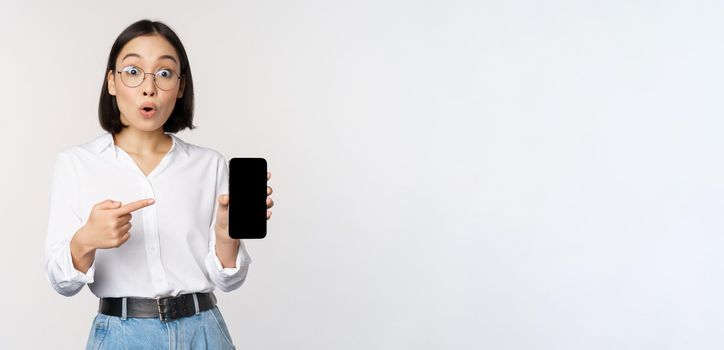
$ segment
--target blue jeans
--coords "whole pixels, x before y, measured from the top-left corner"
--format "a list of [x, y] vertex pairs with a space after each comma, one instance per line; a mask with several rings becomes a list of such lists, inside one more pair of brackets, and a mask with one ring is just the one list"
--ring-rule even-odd
[[191, 316], [165, 321], [155, 318], [138, 318], [128, 317], [124, 319], [99, 313], [95, 316], [86, 346], [86, 350], [111, 349], [183, 349], [187, 350], [206, 349], [236, 349], [219, 308], [215, 306], [210, 309]]

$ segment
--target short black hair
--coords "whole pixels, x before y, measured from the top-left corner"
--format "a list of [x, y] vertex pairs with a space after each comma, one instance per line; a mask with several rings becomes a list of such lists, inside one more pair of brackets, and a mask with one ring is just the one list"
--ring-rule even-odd
[[112, 134], [116, 134], [126, 127], [120, 120], [120, 111], [117, 106], [116, 97], [111, 95], [108, 91], [108, 72], [116, 70], [116, 60], [122, 49], [128, 42], [137, 37], [147, 35], [160, 35], [170, 42], [179, 56], [180, 76], [182, 81], [183, 93], [182, 97], [177, 99], [173, 110], [169, 118], [163, 126], [165, 132], [175, 133], [186, 128], [194, 129], [193, 120], [194, 100], [193, 81], [188, 59], [183, 45], [174, 31], [165, 24], [161, 22], [144, 19], [132, 24], [119, 34], [114, 43], [109, 54], [107, 66], [104, 72], [104, 81], [102, 86], [99, 104], [99, 121], [102, 128]]

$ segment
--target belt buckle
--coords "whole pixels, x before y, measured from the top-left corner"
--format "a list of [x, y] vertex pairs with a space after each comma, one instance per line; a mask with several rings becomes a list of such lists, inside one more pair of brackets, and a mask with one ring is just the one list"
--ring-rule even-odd
[[159, 319], [162, 321], [167, 321], [167, 317], [165, 317], [164, 313], [161, 309], [161, 300], [163, 299], [165, 300], [169, 298], [162, 298], [158, 297], [160, 298], [156, 298], [157, 307], [159, 314]]

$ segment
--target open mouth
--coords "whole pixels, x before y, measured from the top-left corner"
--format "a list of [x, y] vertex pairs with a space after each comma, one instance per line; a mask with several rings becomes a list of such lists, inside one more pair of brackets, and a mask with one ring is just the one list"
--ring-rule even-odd
[[154, 106], [144, 106], [140, 108], [140, 112], [142, 116], [146, 118], [150, 118], [154, 116], [156, 112]]

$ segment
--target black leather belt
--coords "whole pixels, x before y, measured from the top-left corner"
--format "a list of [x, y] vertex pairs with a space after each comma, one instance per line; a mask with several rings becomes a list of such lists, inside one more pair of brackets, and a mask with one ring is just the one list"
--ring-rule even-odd
[[[216, 299], [212, 291], [208, 293], [199, 293], [183, 294], [176, 297], [155, 298], [100, 298], [99, 303], [99, 312], [107, 315], [121, 317], [123, 316], [123, 299], [126, 299], [126, 317], [151, 318], [157, 317], [163, 321], [195, 315], [198, 308], [198, 312], [204, 311], [210, 309], [216, 305]], [[195, 302], [194, 295], [197, 297]]]

